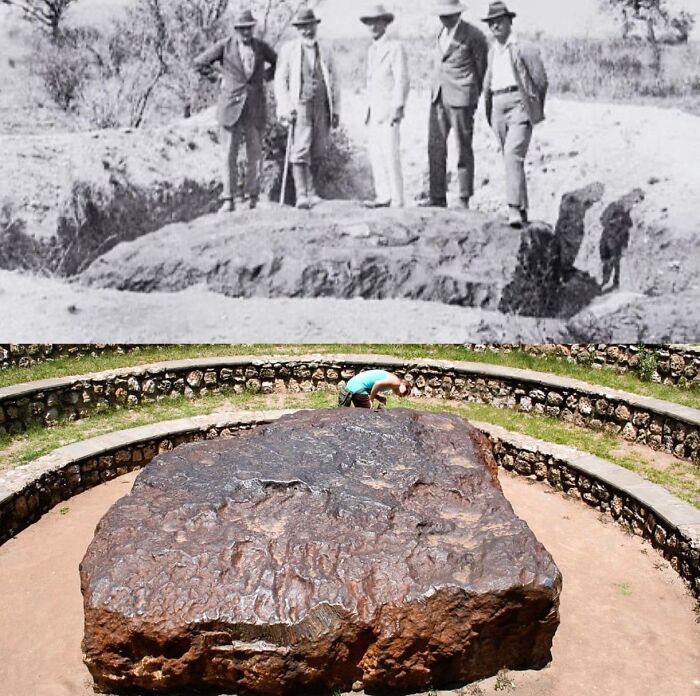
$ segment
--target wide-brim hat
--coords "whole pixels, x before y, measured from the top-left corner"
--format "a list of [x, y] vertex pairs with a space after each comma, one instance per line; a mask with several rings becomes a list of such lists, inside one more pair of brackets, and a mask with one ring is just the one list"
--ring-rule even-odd
[[433, 4], [432, 13], [439, 16], [444, 16], [457, 14], [461, 14], [467, 8], [458, 0], [439, 0]]
[[311, 24], [318, 24], [322, 21], [318, 18], [317, 18], [313, 10], [309, 8], [301, 8], [296, 14], [292, 20], [291, 24], [294, 26], [301, 26]]
[[488, 16], [482, 19], [483, 22], [489, 22], [502, 17], [510, 17], [511, 19], [517, 16], [514, 12], [510, 11], [505, 3], [498, 1], [490, 4]]
[[251, 27], [257, 25], [257, 21], [250, 10], [246, 10], [238, 12], [234, 15], [233, 24], [234, 28]]
[[384, 19], [390, 23], [394, 21], [395, 16], [392, 12], [388, 11], [384, 5], [380, 4], [373, 4], [364, 13], [360, 15], [360, 22], [367, 23], [376, 20]]

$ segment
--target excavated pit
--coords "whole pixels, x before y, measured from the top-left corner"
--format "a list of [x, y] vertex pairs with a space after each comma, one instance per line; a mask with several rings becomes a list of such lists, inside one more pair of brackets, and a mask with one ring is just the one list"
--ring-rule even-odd
[[[558, 223], [554, 229], [545, 223], [533, 223], [521, 232], [480, 213], [447, 210], [407, 209], [369, 212], [349, 202], [325, 201], [311, 213], [274, 207], [227, 217], [211, 216], [189, 223], [170, 226], [130, 244], [122, 244], [93, 263], [76, 281], [85, 286], [142, 292], [172, 292], [196, 285], [205, 285], [209, 290], [233, 298], [272, 298], [401, 299], [429, 301], [532, 317], [571, 319], [601, 294], [601, 286], [591, 275], [573, 266], [586, 230], [586, 213], [603, 196], [603, 185], [595, 184], [563, 196]], [[638, 198], [627, 198], [603, 213], [604, 241], [629, 237], [629, 211]], [[624, 250], [624, 243], [608, 244], [600, 251], [604, 262], [616, 254], [618, 266]], [[609, 213], [620, 208], [622, 215]]]

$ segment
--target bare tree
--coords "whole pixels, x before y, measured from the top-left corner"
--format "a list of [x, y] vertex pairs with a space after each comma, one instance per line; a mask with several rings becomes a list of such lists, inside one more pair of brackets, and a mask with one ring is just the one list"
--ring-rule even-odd
[[61, 24], [67, 9], [76, 1], [74, 0], [0, 0], [1, 3], [19, 8], [27, 19], [49, 33], [55, 39], [59, 37], [60, 33]]
[[687, 41], [696, 19], [690, 12], [683, 10], [674, 12], [669, 6], [668, 0], [600, 0], [603, 7], [613, 10], [621, 18], [623, 38], [627, 38], [633, 21], [643, 22], [646, 26], [647, 40], [655, 46], [657, 43], [659, 28], [669, 29], [675, 33], [679, 41]]

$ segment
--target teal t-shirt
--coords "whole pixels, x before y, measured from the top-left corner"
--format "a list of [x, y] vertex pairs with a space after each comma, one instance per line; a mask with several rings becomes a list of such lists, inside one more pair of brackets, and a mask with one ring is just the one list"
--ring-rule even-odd
[[[353, 394], [370, 394], [373, 387], [377, 382], [386, 380], [392, 374], [384, 370], [368, 370], [360, 373], [349, 380], [346, 386], [347, 391]], [[390, 386], [380, 391], [391, 391]]]

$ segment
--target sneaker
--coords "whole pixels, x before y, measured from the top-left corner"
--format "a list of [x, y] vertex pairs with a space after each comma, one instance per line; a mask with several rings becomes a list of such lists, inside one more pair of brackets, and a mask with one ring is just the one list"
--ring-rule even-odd
[[309, 199], [305, 197], [299, 196], [296, 203], [296, 209], [307, 210], [311, 209], [311, 203]]
[[364, 207], [370, 209], [387, 208], [391, 206], [391, 200], [387, 201], [366, 200], [362, 202]]
[[259, 197], [257, 196], [251, 196], [249, 200], [249, 208], [252, 210], [256, 209], [259, 201]]
[[465, 210], [469, 210], [470, 208], [470, 199], [466, 197], [460, 197], [456, 203], [456, 207]]

